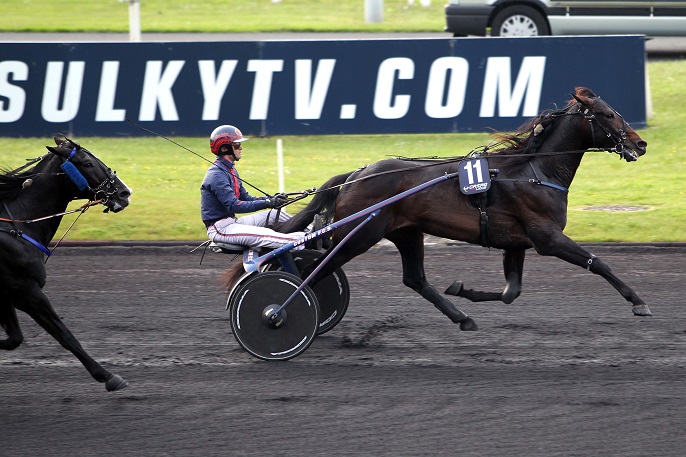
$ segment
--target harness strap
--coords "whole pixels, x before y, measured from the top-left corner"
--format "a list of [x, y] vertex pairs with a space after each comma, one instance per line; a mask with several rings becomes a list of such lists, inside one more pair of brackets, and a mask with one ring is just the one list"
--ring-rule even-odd
[[34, 245], [35, 246], [45, 253], [48, 257], [51, 256], [52, 252], [47, 248], [34, 239], [22, 232], [20, 232], [16, 234], [18, 236]]
[[541, 181], [539, 180], [534, 183], [538, 184], [557, 189], [565, 193], [568, 193], [568, 189], [562, 186], [552, 183], [545, 181]]
[[501, 178], [494, 177], [491, 181], [508, 182], [529, 182], [529, 183], [541, 185], [553, 188], [561, 191], [565, 193], [569, 192], [568, 188], [562, 186], [551, 182], [541, 180], [539, 177], [533, 164], [529, 161], [528, 163], [534, 175], [534, 178], [528, 179]]
[[42, 160], [45, 156], [45, 155], [32, 159], [26, 159], [27, 163], [7, 173], [7, 175], [11, 176], [16, 174], [22, 170]]
[[52, 253], [50, 250], [34, 239], [22, 232], [18, 227], [6, 203], [3, 202], [4, 207], [11, 219], [10, 219], [15, 229], [13, 230], [0, 229], [2, 231], [10, 234], [17, 237], [25, 240], [32, 244], [43, 252], [49, 257]]
[[479, 199], [477, 205], [480, 212], [480, 243], [482, 247], [490, 247], [489, 239], [488, 234], [488, 216], [486, 211], [487, 203], [487, 192], [483, 192], [478, 195]]
[[533, 179], [520, 179], [498, 178], [493, 178], [492, 181], [503, 182], [525, 182], [549, 187], [554, 188], [563, 192], [568, 193], [569, 191], [568, 189], [562, 186], [553, 183], [532, 178]]

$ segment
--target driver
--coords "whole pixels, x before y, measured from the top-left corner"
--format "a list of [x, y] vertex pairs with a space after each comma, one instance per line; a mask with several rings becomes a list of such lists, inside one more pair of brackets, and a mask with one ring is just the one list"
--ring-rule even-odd
[[[287, 198], [285, 194], [278, 194], [272, 197], [255, 197], [248, 194], [234, 165], [242, 158], [242, 143], [250, 139], [243, 136], [239, 129], [231, 125], [223, 125], [216, 128], [210, 136], [210, 150], [217, 158], [207, 172], [201, 186], [201, 216], [207, 230], [207, 235], [211, 241], [249, 246], [255, 248], [278, 248], [305, 236], [305, 232], [280, 233], [266, 227], [271, 219], [272, 224], [278, 218], [279, 223], [291, 218], [285, 211], [259, 211], [276, 208], [286, 202]], [[301, 244], [294, 249], [303, 249], [305, 244]], [[239, 217], [236, 214], [253, 213]]]

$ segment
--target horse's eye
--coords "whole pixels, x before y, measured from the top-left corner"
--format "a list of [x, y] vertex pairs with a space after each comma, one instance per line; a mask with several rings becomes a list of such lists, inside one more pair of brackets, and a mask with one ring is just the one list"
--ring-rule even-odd
[[607, 118], [610, 119], [614, 119], [615, 115], [614, 117], [614, 113], [609, 113], [608, 115], [607, 113]]
[[92, 162], [88, 161], [84, 163], [83, 166], [87, 168], [92, 168], [93, 166]]

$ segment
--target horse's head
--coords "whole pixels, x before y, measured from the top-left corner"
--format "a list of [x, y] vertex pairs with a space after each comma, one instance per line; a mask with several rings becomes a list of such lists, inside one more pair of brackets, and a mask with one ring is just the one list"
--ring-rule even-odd
[[573, 98], [570, 102], [570, 109], [579, 109], [575, 113], [582, 114], [587, 121], [593, 138], [594, 147], [605, 148], [611, 148], [628, 162], [635, 161], [646, 152], [647, 142], [641, 138], [638, 134], [624, 119], [620, 114], [588, 88], [578, 87], [576, 93], [572, 93]]
[[101, 200], [107, 209], [117, 213], [128, 206], [131, 190], [118, 178], [116, 174], [94, 155], [89, 151], [73, 141], [65, 137], [54, 137], [56, 147], [46, 147], [49, 151], [63, 160], [62, 169], [79, 190], [78, 197], [87, 198], [91, 200]]

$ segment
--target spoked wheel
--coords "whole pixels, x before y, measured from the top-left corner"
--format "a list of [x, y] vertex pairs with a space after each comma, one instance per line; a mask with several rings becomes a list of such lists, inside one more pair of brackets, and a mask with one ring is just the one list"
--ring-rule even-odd
[[[333, 273], [325, 277], [311, 288], [316, 295], [320, 311], [319, 324], [317, 334], [320, 335], [329, 331], [337, 325], [342, 319], [348, 307], [350, 296], [350, 290], [348, 281], [345, 274], [341, 268], [337, 268]], [[306, 249], [291, 252], [296, 265], [299, 271], [316, 260], [324, 254], [319, 251]], [[268, 265], [267, 270], [272, 271], [282, 269], [277, 259], [272, 262]]]
[[286, 360], [296, 357], [307, 349], [317, 335], [319, 312], [316, 295], [307, 285], [278, 313], [278, 310], [302, 283], [301, 279], [291, 274], [279, 271], [269, 271], [255, 274], [234, 289], [229, 300], [229, 306], [231, 326], [237, 342], [247, 351], [254, 356], [264, 360]]

